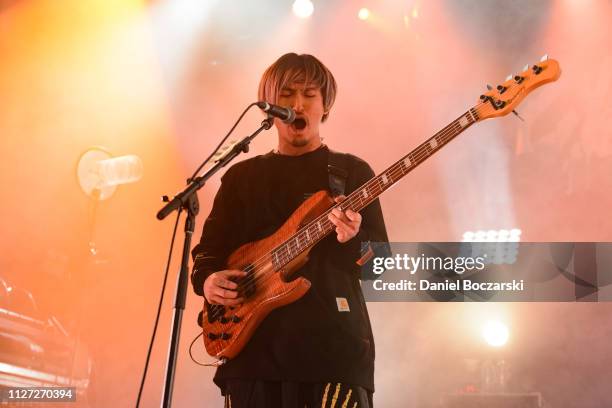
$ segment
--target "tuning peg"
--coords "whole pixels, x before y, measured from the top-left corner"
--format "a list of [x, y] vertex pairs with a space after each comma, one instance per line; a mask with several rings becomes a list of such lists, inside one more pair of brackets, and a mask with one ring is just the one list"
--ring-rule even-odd
[[545, 54], [541, 57], [540, 62], [542, 62], [547, 61], [548, 59], [548, 54]]
[[529, 68], [529, 64], [527, 64], [523, 67], [522, 71], [527, 71]]
[[533, 65], [532, 69], [535, 74], [537, 75], [541, 73], [542, 71], [542, 67], [541, 67], [537, 65]]
[[486, 85], [486, 86], [489, 91], [493, 89], [493, 87], [489, 84]]
[[508, 75], [505, 80], [508, 81], [512, 79], [513, 77], [514, 79], [514, 73], [513, 75], [512, 73]]

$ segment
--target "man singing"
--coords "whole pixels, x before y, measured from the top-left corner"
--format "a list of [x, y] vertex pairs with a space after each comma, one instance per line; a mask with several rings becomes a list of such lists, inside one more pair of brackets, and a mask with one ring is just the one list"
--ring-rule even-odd
[[[265, 318], [240, 353], [218, 368], [214, 380], [225, 397], [225, 407], [240, 408], [371, 407], [374, 388], [374, 340], [360, 285], [360, 268], [356, 262], [364, 253], [370, 242], [387, 242], [387, 236], [380, 204], [377, 200], [360, 212], [334, 210], [329, 217], [336, 230], [311, 249], [308, 262], [293, 275], [303, 276], [312, 283], [310, 290], [299, 300], [274, 310]], [[328, 117], [336, 96], [337, 86], [332, 73], [313, 55], [289, 53], [282, 56], [264, 72], [259, 85], [259, 99], [295, 110], [296, 118], [290, 125], [274, 119], [278, 135], [278, 150], [234, 164], [224, 175], [211, 212], [205, 223], [200, 243], [193, 249], [194, 267], [191, 279], [196, 293], [204, 297], [209, 305], [236, 306], [244, 301], [237, 283], [247, 272], [226, 269], [226, 258], [240, 245], [267, 237], [276, 231], [305, 199], [319, 190], [332, 190], [330, 184], [339, 177], [347, 195], [375, 176], [369, 165], [355, 156], [332, 151], [322, 143], [320, 126]], [[329, 170], [338, 167], [341, 171], [332, 176]]]

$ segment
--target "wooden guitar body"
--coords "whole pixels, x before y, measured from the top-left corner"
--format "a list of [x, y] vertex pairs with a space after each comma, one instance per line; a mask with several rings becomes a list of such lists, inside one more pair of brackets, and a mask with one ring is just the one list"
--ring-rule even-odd
[[322, 214], [334, 205], [334, 201], [326, 191], [319, 191], [300, 205], [280, 228], [271, 235], [258, 241], [245, 244], [234, 251], [228, 258], [226, 269], [235, 269], [247, 271], [248, 275], [238, 283], [244, 287], [239, 290], [240, 295], [245, 297], [245, 301], [242, 305], [231, 307], [213, 305], [205, 306], [203, 313], [204, 344], [208, 353], [219, 358], [233, 358], [247, 343], [260, 323], [272, 310], [296, 301], [310, 289], [310, 281], [302, 277], [289, 281], [292, 274], [307, 262], [310, 248], [305, 249], [294, 259], [277, 270], [273, 257], [273, 251], [306, 224]]

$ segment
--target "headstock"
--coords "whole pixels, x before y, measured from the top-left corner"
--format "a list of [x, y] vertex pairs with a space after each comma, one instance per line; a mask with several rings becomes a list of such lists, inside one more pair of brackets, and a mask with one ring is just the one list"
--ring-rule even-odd
[[533, 90], [547, 83], [555, 81], [560, 77], [561, 72], [559, 64], [556, 60], [549, 59], [545, 55], [540, 62], [529, 66], [525, 66], [523, 71], [513, 76], [509, 76], [506, 81], [491, 90], [480, 96], [480, 102], [475, 108], [477, 112], [479, 121], [490, 118], [502, 116], [506, 115], [514, 110], [523, 99]]

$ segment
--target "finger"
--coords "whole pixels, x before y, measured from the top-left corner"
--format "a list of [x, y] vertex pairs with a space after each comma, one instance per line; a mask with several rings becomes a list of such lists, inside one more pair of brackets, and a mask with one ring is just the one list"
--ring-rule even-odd
[[218, 273], [227, 278], [228, 277], [243, 277], [247, 275], [247, 272], [239, 270], [233, 269], [229, 270], [225, 270]]
[[346, 198], [346, 196], [344, 195], [340, 195], [335, 197], [334, 196], [334, 201], [337, 203], [339, 203], [345, 200]]
[[352, 211], [350, 209], [346, 211], [345, 214], [348, 219], [353, 222], [361, 222], [362, 218], [360, 213]]
[[234, 306], [243, 303], [244, 299], [245, 298], [228, 299], [222, 298], [218, 296], [212, 295], [210, 301], [211, 304], [216, 304], [230, 306]]
[[346, 223], [348, 223], [352, 221], [347, 215], [349, 211], [350, 211], [354, 214], [356, 213], [352, 211], [347, 209], [345, 212], [344, 210], [344, 212], [338, 209], [334, 212], [333, 212], [335, 216], [339, 217], [338, 218]]
[[343, 213], [339, 211], [335, 210], [328, 215], [334, 218], [330, 218], [330, 221], [334, 222], [335, 221], [341, 221], [345, 223], [349, 222], [349, 219], [345, 217]]
[[239, 292], [235, 291], [221, 288], [222, 287], [216, 287], [212, 290], [213, 294], [222, 298], [230, 299], [237, 298]]
[[215, 280], [215, 284], [220, 287], [227, 289], [235, 289], [239, 286], [238, 285], [237, 283], [226, 279], [220, 276]]
[[348, 223], [348, 219], [345, 220], [338, 217], [332, 213], [330, 213], [328, 218], [329, 218], [332, 223], [337, 227], [343, 228], [343, 229], [347, 228], [351, 228], [350, 227]]
[[345, 232], [341, 229], [337, 227], [336, 229], [337, 237], [338, 242], [343, 243], [347, 241], [348, 241], [348, 239]]
[[230, 306], [234, 306], [242, 304], [244, 302], [244, 298], [240, 297], [241, 298], [231, 299], [225, 299], [224, 304], [225, 305]]
[[343, 218], [344, 216], [344, 212], [339, 208], [336, 208], [332, 209], [331, 213], [335, 215], [335, 216], [339, 218]]
[[213, 305], [218, 305], [222, 304], [223, 299], [215, 295], [211, 295], [209, 301], [210, 304]]

